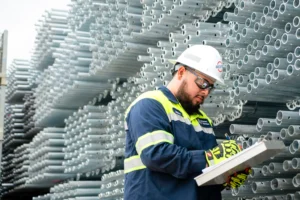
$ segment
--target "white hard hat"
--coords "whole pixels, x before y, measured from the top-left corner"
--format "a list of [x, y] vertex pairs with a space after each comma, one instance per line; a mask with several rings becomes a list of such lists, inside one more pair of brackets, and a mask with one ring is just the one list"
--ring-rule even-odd
[[223, 84], [224, 84], [224, 81], [222, 75], [223, 68], [222, 59], [221, 55], [219, 53], [214, 47], [206, 45], [195, 45], [187, 49], [179, 56], [177, 60], [168, 60], [173, 64], [180, 63], [196, 70], [210, 77]]

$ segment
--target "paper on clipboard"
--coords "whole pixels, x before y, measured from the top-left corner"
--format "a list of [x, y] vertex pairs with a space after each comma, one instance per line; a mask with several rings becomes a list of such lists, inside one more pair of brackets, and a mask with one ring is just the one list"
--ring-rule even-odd
[[254, 145], [231, 157], [226, 160], [219, 163], [218, 164], [203, 170], [203, 174], [200, 175], [195, 178], [198, 186], [210, 185], [223, 184], [229, 176], [238, 171], [243, 170], [248, 167], [253, 167], [269, 159], [279, 153], [285, 149], [285, 144], [281, 141], [263, 141]]

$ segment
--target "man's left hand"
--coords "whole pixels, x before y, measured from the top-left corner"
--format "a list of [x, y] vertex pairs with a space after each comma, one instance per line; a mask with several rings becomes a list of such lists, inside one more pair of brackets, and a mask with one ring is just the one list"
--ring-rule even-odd
[[228, 177], [228, 179], [226, 183], [224, 183], [224, 186], [227, 188], [237, 188], [244, 184], [247, 179], [248, 176], [251, 172], [252, 171], [251, 168], [248, 168], [242, 171], [238, 172], [237, 172], [232, 175]]

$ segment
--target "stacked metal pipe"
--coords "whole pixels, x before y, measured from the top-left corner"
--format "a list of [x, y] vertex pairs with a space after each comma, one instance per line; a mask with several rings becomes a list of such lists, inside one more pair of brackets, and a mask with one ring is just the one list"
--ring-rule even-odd
[[83, 1], [75, 0], [76, 1], [72, 1], [71, 8], [69, 11], [68, 22], [69, 26], [72, 30], [89, 31], [89, 28], [90, 24], [95, 22], [95, 19], [99, 14], [100, 7], [104, 4], [105, 4], [105, 1], [98, 1], [94, 0], [90, 1], [84, 0]]
[[272, 0], [271, 2], [255, 0], [249, 1], [241, 0], [237, 2], [234, 13], [225, 13], [224, 20], [234, 22], [234, 24], [230, 30], [226, 42], [226, 46], [230, 49], [225, 53], [229, 54], [227, 69], [228, 74], [238, 75], [247, 80], [243, 82], [234, 83], [234, 89], [231, 93], [231, 98], [236, 99], [269, 102], [275, 102], [288, 103], [289, 109], [295, 109], [297, 101], [292, 102], [299, 96], [298, 86], [296, 81], [299, 74], [298, 64], [300, 63], [298, 59], [299, 49], [297, 42], [299, 38], [299, 1], [280, 1]]
[[51, 200], [51, 194], [46, 194], [44, 195], [40, 195], [36, 197], [33, 197], [32, 200]]
[[102, 178], [101, 183], [99, 198], [102, 200], [114, 199], [117, 200], [123, 200], [124, 190], [124, 174], [123, 170], [118, 170], [118, 171], [107, 173], [109, 174], [104, 174]]
[[42, 76], [44, 81], [39, 85], [34, 94], [36, 98], [35, 100], [36, 112], [34, 116], [35, 125], [40, 127], [51, 126], [63, 127], [64, 125], [63, 120], [74, 112], [79, 107], [88, 103], [88, 101], [111, 86], [106, 80], [105, 82], [100, 80], [96, 77], [90, 75], [88, 67], [92, 60], [92, 52], [88, 50], [91, 45], [92, 40], [88, 32], [78, 32], [68, 34], [65, 40], [61, 45], [61, 49], [52, 55], [56, 58], [53, 65], [48, 68]]
[[29, 148], [29, 144], [23, 144], [14, 150], [14, 154], [15, 156], [13, 160], [14, 168], [14, 179], [13, 183], [15, 188], [19, 188], [23, 186], [25, 183], [28, 177], [29, 160], [30, 149]]
[[146, 55], [146, 51], [149, 46], [154, 46], [160, 36], [156, 35], [145, 35], [144, 37], [138, 36], [134, 37], [139, 33], [142, 28], [141, 24], [142, 10], [143, 12], [142, 4], [138, 1], [121, 1], [107, 1], [102, 3], [97, 14], [95, 23], [91, 24], [90, 29], [91, 36], [93, 37], [96, 45], [93, 49], [94, 52], [93, 57], [93, 61], [90, 66], [90, 73], [95, 75], [101, 79], [114, 78], [118, 77], [125, 78], [132, 76], [139, 71], [141, 65], [136, 59], [139, 54]]
[[66, 132], [65, 137], [66, 143], [65, 141], [66, 148], [64, 149], [66, 161], [62, 164], [66, 167], [65, 172], [70, 173], [83, 173], [92, 171], [98, 169], [103, 173], [106, 171], [115, 170], [122, 167], [125, 142], [124, 127], [123, 122], [125, 110], [136, 96], [137, 90], [133, 90], [134, 83], [125, 82], [121, 85], [113, 84], [113, 89], [110, 93], [114, 101], [109, 102], [107, 106], [99, 106], [87, 105], [80, 109], [67, 119], [65, 121], [66, 125], [65, 130]]
[[51, 200], [61, 200], [68, 199], [89, 200], [99, 200], [98, 195], [100, 192], [101, 181], [68, 181], [68, 182], [61, 184], [55, 186], [50, 189], [50, 193], [49, 195]]
[[4, 134], [3, 149], [4, 151], [10, 149], [10, 148], [14, 148], [24, 143], [28, 143], [29, 141], [28, 140], [24, 138], [24, 106], [23, 104], [19, 104], [11, 105], [7, 104], [6, 103], [4, 117], [5, 115], [4, 122]]
[[32, 68], [28, 60], [14, 59], [12, 62], [11, 66], [8, 68], [7, 72], [8, 80], [6, 94], [6, 102], [13, 103], [21, 103], [23, 99], [24, 95], [33, 93], [32, 92], [32, 88], [33, 86], [30, 81], [33, 76], [38, 72]]
[[9, 188], [13, 188], [14, 185], [13, 184], [14, 173], [13, 171], [14, 167], [13, 160], [15, 157], [14, 151], [11, 149], [3, 149], [3, 152], [1, 164], [2, 165], [1, 172], [1, 176], [2, 174], [1, 180], [2, 184], [9, 186]]
[[279, 110], [275, 119], [269, 118], [260, 118], [256, 125], [247, 125], [231, 124], [230, 129], [231, 133], [242, 135], [238, 140], [243, 147], [244, 148], [248, 148], [262, 139], [269, 140], [280, 140], [284, 142], [286, 146], [286, 150], [267, 160], [261, 165], [254, 167], [247, 184], [237, 189], [232, 190], [233, 196], [247, 198], [257, 197], [267, 199], [288, 199], [296, 195], [296, 190], [297, 192], [299, 184], [300, 161], [297, 157], [300, 155], [300, 117], [299, 112]]
[[26, 95], [24, 98], [24, 129], [25, 137], [30, 139], [42, 130], [42, 128], [36, 127], [34, 122], [33, 117], [35, 113], [35, 109], [34, 104], [35, 98], [32, 93], [31, 95]]
[[61, 44], [64, 40], [68, 33], [72, 32], [68, 27], [68, 13], [66, 10], [53, 9], [46, 11], [41, 20], [36, 24], [36, 28], [37, 34], [35, 40], [35, 46], [34, 51], [31, 58], [31, 66], [37, 69], [42, 70], [53, 64], [54, 60], [53, 54], [61, 48]]
[[52, 186], [56, 183], [65, 180], [74, 176], [73, 174], [64, 173], [64, 167], [62, 164], [64, 160], [65, 153], [63, 151], [65, 141], [63, 136], [65, 133], [63, 128], [46, 128], [35, 136], [29, 146], [30, 150], [30, 158], [29, 156], [30, 165], [28, 169], [29, 177], [26, 181], [26, 185], [35, 185], [39, 187], [47, 187]]

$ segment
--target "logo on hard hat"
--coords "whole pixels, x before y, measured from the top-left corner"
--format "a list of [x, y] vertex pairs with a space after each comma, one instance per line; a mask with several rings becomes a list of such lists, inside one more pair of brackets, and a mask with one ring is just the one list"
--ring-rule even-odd
[[216, 66], [216, 67], [218, 71], [218, 72], [222, 72], [223, 70], [223, 65], [221, 61], [219, 61]]

